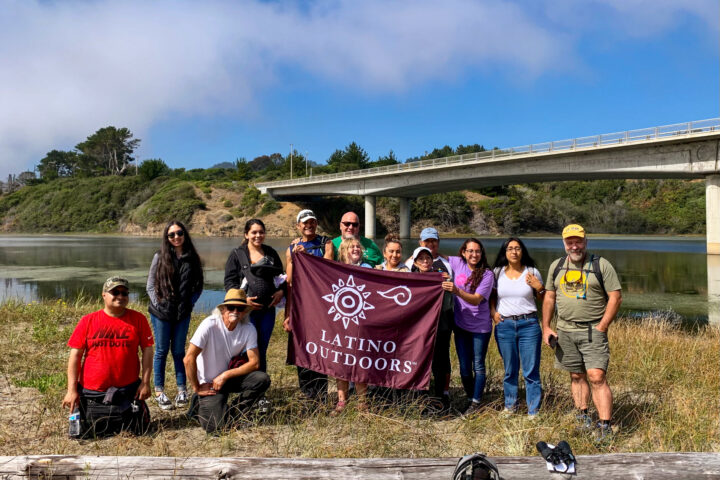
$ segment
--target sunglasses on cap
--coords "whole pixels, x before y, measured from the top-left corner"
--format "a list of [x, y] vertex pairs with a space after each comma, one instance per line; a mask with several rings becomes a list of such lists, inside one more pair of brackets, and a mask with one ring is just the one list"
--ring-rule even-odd
[[167, 234], [167, 238], [169, 239], [173, 239], [177, 236], [179, 238], [185, 237], [184, 236], [184, 231], [181, 230], [176, 232], [171, 232]]
[[351, 227], [355, 228], [359, 227], [359, 222], [340, 222], [346, 227]]

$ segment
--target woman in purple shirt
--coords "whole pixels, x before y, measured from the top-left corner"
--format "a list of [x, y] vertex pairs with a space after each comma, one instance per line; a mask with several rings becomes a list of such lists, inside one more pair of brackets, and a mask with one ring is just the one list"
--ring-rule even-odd
[[472, 238], [464, 242], [459, 251], [459, 256], [448, 257], [454, 274], [454, 280], [443, 282], [443, 289], [455, 295], [454, 311], [455, 325], [455, 344], [459, 361], [461, 378], [464, 389], [471, 402], [466, 413], [473, 413], [478, 411], [486, 382], [485, 360], [492, 330], [492, 325], [488, 301], [494, 284], [494, 276], [488, 264], [484, 247], [479, 240]]

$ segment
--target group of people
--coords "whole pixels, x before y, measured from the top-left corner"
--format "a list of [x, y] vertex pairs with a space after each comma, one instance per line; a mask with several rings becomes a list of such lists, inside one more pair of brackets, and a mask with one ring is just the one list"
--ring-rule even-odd
[[[545, 282], [523, 241], [513, 236], [504, 241], [492, 266], [480, 239], [465, 239], [456, 256], [440, 255], [438, 230], [426, 227], [420, 234], [419, 245], [406, 259], [398, 235], [387, 235], [382, 250], [371, 239], [360, 236], [359, 216], [349, 211], [340, 218], [340, 236], [332, 238], [317, 234], [318, 222], [313, 211], [304, 209], [296, 217], [298, 236], [285, 251], [285, 268], [276, 250], [265, 244], [265, 226], [259, 218], [246, 222], [243, 243], [231, 252], [225, 265], [225, 298], [197, 328], [185, 349], [192, 310], [203, 289], [202, 263], [184, 224], [173, 220], [164, 229], [161, 249], [152, 258], [147, 284], [152, 332], [144, 315], [127, 308], [129, 285], [122, 277], [111, 277], [103, 285], [104, 308], [81, 319], [67, 344], [72, 348], [68, 365], [68, 390], [62, 405], [79, 411], [85, 430], [99, 435], [130, 427], [138, 431], [147, 426], [150, 416], [145, 402], [153, 393], [150, 385], [151, 369], [154, 377], [154, 398], [161, 409], [190, 406], [188, 412], [210, 433], [222, 428], [236, 414], [244, 413], [263, 397], [271, 383], [267, 371], [267, 349], [275, 326], [276, 306], [284, 300], [291, 301], [294, 256], [301, 253], [332, 259], [350, 265], [400, 272], [442, 272], [443, 303], [438, 321], [431, 367], [434, 387], [428, 394], [445, 410], [450, 409], [451, 343], [453, 336], [460, 369], [460, 378], [467, 400], [466, 416], [481, 408], [486, 381], [485, 359], [493, 331], [504, 366], [504, 413], [509, 415], [519, 411], [519, 377], [521, 368], [526, 390], [527, 414], [534, 419], [541, 406], [540, 354], [542, 342], [555, 349], [555, 366], [570, 372], [571, 390], [581, 427], [595, 430], [600, 437], [611, 435], [612, 395], [606, 379], [609, 357], [607, 331], [621, 303], [621, 288], [616, 272], [607, 259], [587, 253], [587, 237], [581, 225], [568, 225], [561, 233], [566, 254], [551, 264]], [[299, 389], [308, 398], [325, 400], [328, 395], [328, 379], [326, 374], [297, 366]], [[338, 415], [346, 409], [353, 386], [350, 378], [336, 378], [337, 401], [330, 415]], [[173, 356], [177, 392], [172, 402], [165, 392], [165, 372], [168, 353]], [[354, 383], [358, 410], [368, 410], [367, 384]], [[599, 421], [594, 422], [587, 409], [591, 393]], [[290, 320], [286, 313], [283, 327], [288, 333], [301, 318]], [[542, 325], [537, 310], [538, 303], [542, 305]], [[228, 406], [230, 393], [238, 394]], [[194, 394], [188, 395], [188, 382]]]

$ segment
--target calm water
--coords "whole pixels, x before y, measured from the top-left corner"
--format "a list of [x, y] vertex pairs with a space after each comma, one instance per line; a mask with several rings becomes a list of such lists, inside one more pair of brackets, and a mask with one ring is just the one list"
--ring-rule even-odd
[[[110, 275], [120, 273], [130, 280], [134, 299], [145, 296], [144, 287], [151, 258], [161, 242], [157, 238], [94, 236], [24, 236], [0, 235], [0, 299], [19, 298], [27, 301], [59, 298], [72, 299], [82, 292], [98, 296], [102, 281]], [[590, 239], [590, 250], [609, 259], [618, 271], [623, 288], [623, 311], [631, 314], [670, 309], [689, 321], [707, 322], [709, 313], [714, 317], [720, 297], [714, 290], [708, 297], [708, 269], [711, 273], [710, 286], [717, 284], [713, 276], [720, 270], [719, 260], [705, 255], [705, 238], [692, 239], [669, 237], [614, 237]], [[207, 311], [222, 301], [224, 268], [229, 251], [240, 243], [241, 238], [195, 238], [195, 243], [205, 265], [206, 287], [196, 309]], [[526, 243], [545, 276], [550, 262], [563, 254], [560, 238], [527, 238]], [[482, 239], [492, 264], [503, 239]], [[456, 255], [462, 239], [442, 239], [441, 252]], [[288, 245], [290, 238], [269, 239], [268, 243], [280, 251]], [[404, 243], [405, 252], [409, 253], [416, 245], [415, 240]]]

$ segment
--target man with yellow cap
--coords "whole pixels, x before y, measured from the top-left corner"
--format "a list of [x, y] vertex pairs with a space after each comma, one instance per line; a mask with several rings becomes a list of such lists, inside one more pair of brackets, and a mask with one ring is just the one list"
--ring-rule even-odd
[[[570, 372], [572, 393], [575, 406], [579, 411], [577, 417], [583, 428], [590, 430], [595, 429], [598, 440], [611, 438], [612, 393], [606, 378], [610, 354], [607, 332], [618, 311], [622, 300], [620, 283], [617, 274], [611, 264], [604, 258], [588, 253], [586, 233], [582, 226], [570, 223], [562, 232], [563, 243], [567, 255], [554, 261], [550, 266], [545, 288], [547, 292], [543, 304], [543, 340], [545, 344], [555, 347], [555, 366]], [[595, 425], [588, 413], [588, 401], [591, 394], [599, 419]], [[552, 330], [550, 322], [557, 312], [556, 331]]]

